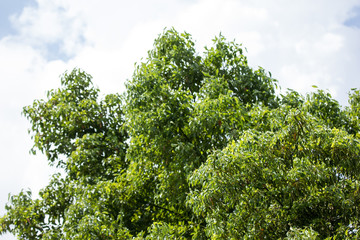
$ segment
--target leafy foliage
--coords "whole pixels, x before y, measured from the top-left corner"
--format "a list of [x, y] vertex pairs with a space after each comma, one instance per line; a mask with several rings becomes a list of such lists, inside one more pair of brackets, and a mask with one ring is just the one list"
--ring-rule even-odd
[[360, 92], [354, 89], [349, 98], [350, 106], [344, 109], [326, 92], [322, 90], [303, 96], [292, 90], [278, 97], [274, 94], [278, 82], [261, 68], [255, 70], [249, 67], [241, 45], [228, 41], [221, 35], [214, 39], [212, 47], [206, 48], [202, 56], [197, 54], [190, 35], [170, 29], [159, 36], [145, 61], [137, 65], [132, 79], [127, 82], [127, 92], [123, 95], [108, 95], [99, 100], [99, 91], [91, 84], [91, 76], [77, 69], [62, 76], [60, 89], [49, 91], [47, 100], [37, 100], [30, 106], [24, 108], [24, 115], [32, 122], [33, 152], [39, 150], [47, 155], [50, 164], [63, 168], [66, 174], [55, 174], [47, 187], [40, 191], [39, 199], [32, 199], [30, 190], [10, 197], [6, 215], [0, 219], [0, 232], [12, 232], [22, 239], [279, 239], [322, 239], [334, 237], [341, 239], [358, 238], [360, 195], [359, 187], [360, 125]]

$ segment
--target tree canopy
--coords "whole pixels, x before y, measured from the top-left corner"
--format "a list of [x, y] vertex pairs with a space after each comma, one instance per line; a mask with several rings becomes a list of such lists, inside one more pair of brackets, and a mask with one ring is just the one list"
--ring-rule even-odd
[[354, 239], [359, 237], [360, 189], [360, 91], [354, 88], [349, 94], [349, 107], [342, 107], [327, 91], [317, 90], [304, 96], [292, 90], [276, 95], [277, 81], [262, 68], [254, 69], [249, 66], [242, 45], [228, 41], [221, 35], [215, 38], [211, 47], [206, 48], [202, 54], [197, 54], [191, 35], [170, 29], [159, 35], [144, 62], [137, 64], [132, 78], [127, 81], [125, 94], [110, 94], [100, 98], [98, 89], [93, 86], [90, 75], [79, 69], [64, 73], [61, 78], [61, 88], [49, 91], [46, 100], [35, 100], [33, 104], [24, 108], [24, 114], [32, 123], [33, 153], [39, 151], [46, 154], [49, 164], [62, 169], [66, 174], [54, 174], [46, 187], [40, 191], [38, 199], [33, 199], [29, 190], [9, 197], [5, 215], [0, 218], [0, 233], [10, 232], [22, 239], [300, 239]]

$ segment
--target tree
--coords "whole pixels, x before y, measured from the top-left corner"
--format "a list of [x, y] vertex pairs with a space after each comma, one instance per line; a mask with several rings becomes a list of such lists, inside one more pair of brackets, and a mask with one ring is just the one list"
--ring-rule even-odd
[[47, 155], [50, 164], [63, 169], [66, 174], [55, 174], [47, 187], [40, 191], [39, 199], [32, 199], [30, 190], [11, 197], [6, 207], [8, 213], [0, 219], [0, 232], [11, 232], [23, 239], [186, 239], [295, 239], [299, 238], [318, 239], [334, 237], [345, 238], [358, 238], [360, 195], [359, 187], [360, 125], [360, 92], [354, 88], [349, 98], [350, 107], [342, 108], [327, 92], [320, 90], [304, 96], [290, 89], [285, 95], [276, 96], [277, 81], [261, 68], [255, 70], [249, 67], [240, 44], [229, 42], [221, 35], [214, 39], [213, 46], [198, 56], [190, 35], [169, 29], [157, 38], [145, 62], [137, 65], [132, 79], [127, 82], [127, 92], [123, 95], [108, 95], [99, 100], [99, 90], [93, 87], [90, 75], [77, 69], [62, 76], [60, 89], [49, 91], [47, 100], [36, 101], [30, 106], [24, 108], [24, 115], [31, 121], [34, 143], [33, 154], [38, 150]]

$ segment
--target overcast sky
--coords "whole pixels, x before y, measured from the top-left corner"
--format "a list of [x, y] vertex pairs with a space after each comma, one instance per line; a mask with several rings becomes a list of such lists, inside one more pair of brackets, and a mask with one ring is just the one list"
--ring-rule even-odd
[[[213, 38], [221, 32], [228, 40], [235, 40], [247, 48], [249, 64], [255, 68], [261, 66], [272, 73], [283, 89], [290, 88], [305, 93], [313, 90], [312, 84], [327, 90], [343, 105], [347, 103], [347, 94], [351, 88], [360, 88], [360, 0], [162, 0], [49, 0], [0, 0], [0, 122], [2, 129], [0, 136], [0, 215], [4, 214], [4, 208], [9, 192], [16, 194], [22, 189], [30, 188], [35, 192], [46, 185], [53, 170], [48, 167], [44, 157], [28, 155], [32, 143], [27, 131], [30, 123], [21, 115], [22, 107], [31, 104], [34, 99], [44, 98], [47, 90], [59, 87], [60, 83], [59, 77], [64, 71], [79, 67], [93, 76], [95, 85], [105, 94], [124, 91], [124, 82], [131, 77], [135, 62], [139, 62], [151, 48], [154, 40], [166, 27], [175, 27], [179, 32], [186, 31], [192, 35], [200, 54], [205, 45], [210, 45]], [[0, 239], [13, 239], [8, 236], [0, 236]]]

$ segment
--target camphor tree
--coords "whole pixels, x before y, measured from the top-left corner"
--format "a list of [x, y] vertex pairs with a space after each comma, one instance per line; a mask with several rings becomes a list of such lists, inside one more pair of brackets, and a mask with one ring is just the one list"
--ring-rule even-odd
[[40, 191], [38, 199], [32, 199], [31, 192], [24, 191], [10, 197], [6, 207], [7, 213], [0, 220], [0, 233], [10, 232], [22, 239], [262, 239], [354, 239], [358, 238], [360, 203], [359, 179], [360, 175], [360, 91], [354, 88], [349, 96], [349, 107], [343, 108], [326, 91], [318, 90], [305, 96], [291, 90], [283, 95], [275, 96], [277, 82], [262, 68], [255, 70], [249, 67], [241, 45], [228, 41], [221, 35], [214, 39], [212, 47], [206, 48], [202, 55], [197, 54], [190, 35], [169, 29], [157, 38], [145, 61], [137, 65], [132, 78], [127, 83], [127, 92], [123, 95], [112, 94], [99, 99], [99, 90], [92, 85], [90, 75], [77, 69], [62, 76], [60, 89], [50, 91], [46, 100], [35, 101], [32, 105], [24, 108], [24, 115], [32, 122], [33, 152], [40, 151], [46, 155], [51, 165], [64, 169], [65, 175], [55, 174], [47, 187]]

